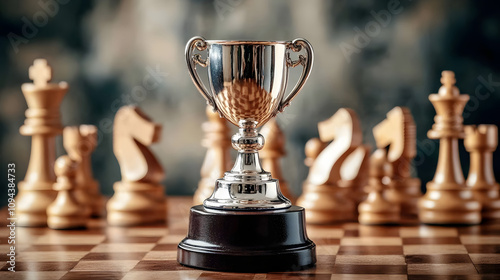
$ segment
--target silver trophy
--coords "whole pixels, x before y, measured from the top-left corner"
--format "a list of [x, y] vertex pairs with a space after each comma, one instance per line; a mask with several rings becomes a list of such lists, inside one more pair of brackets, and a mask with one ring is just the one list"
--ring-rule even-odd
[[[182, 265], [211, 270], [246, 272], [298, 270], [313, 266], [316, 262], [315, 245], [307, 236], [305, 226], [305, 216], [303, 207], [294, 206], [281, 193], [278, 180], [272, 178], [270, 173], [263, 170], [260, 163], [258, 152], [264, 145], [264, 137], [257, 132], [258, 128], [284, 109], [302, 88], [310, 73], [313, 62], [313, 53], [311, 45], [303, 38], [288, 42], [244, 41], [212, 41], [197, 37], [193, 37], [186, 46], [186, 59], [188, 68], [195, 85], [207, 101], [220, 115], [239, 127], [239, 132], [232, 137], [232, 146], [239, 152], [233, 168], [220, 179], [216, 180], [213, 194], [200, 205], [191, 207], [189, 226], [187, 237], [179, 243], [177, 259]], [[290, 94], [284, 97], [288, 78], [288, 69], [299, 65], [303, 67], [302, 75]], [[209, 90], [205, 87], [196, 71], [197, 65], [208, 69]], [[295, 61], [290, 58], [291, 52], [302, 52]], [[205, 51], [207, 59], [202, 58]]]
[[[263, 149], [264, 137], [257, 132], [257, 128], [263, 125], [271, 118], [284, 109], [302, 88], [309, 76], [313, 63], [313, 51], [311, 45], [305, 39], [297, 39], [290, 42], [244, 41], [230, 41], [206, 40], [201, 37], [194, 37], [186, 45], [186, 59], [189, 71], [194, 83], [207, 102], [222, 116], [239, 128], [239, 132], [232, 137], [232, 145], [239, 153], [231, 171], [225, 173], [224, 177], [216, 181], [213, 195], [204, 201], [204, 206], [211, 209], [252, 210], [281, 209], [290, 207], [291, 203], [280, 191], [278, 180], [272, 178], [270, 173], [263, 170], [260, 164], [258, 150]], [[289, 95], [285, 97], [289, 69], [299, 65], [303, 67], [302, 75]], [[197, 64], [208, 69], [209, 91], [203, 84], [196, 71]], [[306, 55], [298, 55], [298, 60], [294, 61], [290, 57], [290, 52], [299, 52], [304, 48]], [[199, 53], [194, 54], [194, 50], [207, 51], [207, 58], [203, 59]]]

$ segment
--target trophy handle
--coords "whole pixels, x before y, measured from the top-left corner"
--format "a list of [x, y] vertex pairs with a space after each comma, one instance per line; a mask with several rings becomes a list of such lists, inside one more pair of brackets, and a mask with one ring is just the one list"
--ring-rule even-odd
[[293, 40], [293, 41], [286, 46], [286, 47], [294, 52], [298, 52], [302, 50], [302, 47], [304, 47], [306, 51], [306, 56], [302, 55], [299, 55], [299, 59], [295, 61], [291, 60], [289, 51], [287, 54], [286, 62], [288, 67], [294, 68], [300, 64], [304, 67], [300, 78], [295, 86], [290, 93], [281, 103], [278, 108], [279, 112], [283, 112], [284, 108], [288, 106], [291, 101], [302, 88], [307, 80], [310, 74], [313, 65], [314, 55], [313, 50], [311, 44], [307, 40], [300, 38]]
[[202, 95], [206, 100], [208, 105], [212, 106], [215, 112], [217, 109], [215, 103], [212, 96], [206, 88], [202, 82], [196, 70], [196, 64], [197, 64], [203, 67], [208, 67], [208, 61], [201, 58], [200, 54], [192, 54], [195, 48], [199, 51], [203, 51], [207, 49], [208, 45], [205, 39], [201, 36], [197, 36], [190, 39], [187, 44], [185, 51], [186, 60], [189, 72], [194, 84]]

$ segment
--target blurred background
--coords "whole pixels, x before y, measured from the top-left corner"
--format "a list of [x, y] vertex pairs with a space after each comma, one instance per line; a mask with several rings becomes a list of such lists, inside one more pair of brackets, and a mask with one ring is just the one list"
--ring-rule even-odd
[[[500, 8], [497, 1], [424, 1], [377, 1], [371, 0], [337, 1], [189, 0], [167, 1], [154, 0], [132, 1], [25, 0], [0, 2], [0, 145], [2, 170], [7, 170], [7, 163], [16, 162], [18, 183], [24, 177], [29, 159], [31, 138], [19, 134], [27, 106], [20, 88], [21, 84], [28, 82], [28, 69], [35, 58], [46, 58], [54, 69], [53, 82], [67, 81], [71, 87], [61, 107], [63, 125], [94, 124], [99, 129], [99, 144], [92, 158], [93, 170], [104, 194], [112, 195], [112, 184], [120, 179], [119, 166], [112, 152], [112, 122], [118, 107], [130, 104], [137, 105], [156, 122], [163, 124], [162, 141], [151, 147], [167, 172], [164, 184], [169, 195], [191, 195], [196, 188], [205, 151], [200, 143], [203, 136], [201, 125], [206, 119], [205, 102], [192, 83], [185, 64], [184, 51], [186, 41], [198, 34], [210, 39], [290, 40], [301, 36], [310, 41], [315, 51], [314, 67], [310, 78], [291, 106], [278, 116], [278, 122], [285, 134], [287, 155], [282, 162], [285, 177], [294, 195], [299, 195], [309, 169], [304, 165], [304, 146], [307, 140], [318, 135], [316, 123], [328, 118], [343, 106], [354, 109], [360, 117], [365, 142], [375, 146], [371, 130], [395, 106], [406, 106], [411, 109], [417, 126], [417, 156], [414, 163], [414, 173], [425, 183], [432, 179], [437, 164], [438, 140], [428, 140], [426, 134], [432, 125], [435, 112], [427, 96], [439, 90], [441, 70], [455, 70], [459, 90], [472, 96], [464, 112], [464, 124], [500, 124]], [[465, 176], [468, 170], [468, 155], [462, 145], [460, 153]], [[500, 151], [494, 154], [496, 178], [500, 178]], [[57, 155], [64, 154], [62, 139], [57, 137]], [[0, 205], [7, 204], [7, 190], [0, 192]], [[152, 77], [157, 81], [144, 90], [144, 80]], [[292, 73], [290, 84], [296, 80], [298, 70]]]

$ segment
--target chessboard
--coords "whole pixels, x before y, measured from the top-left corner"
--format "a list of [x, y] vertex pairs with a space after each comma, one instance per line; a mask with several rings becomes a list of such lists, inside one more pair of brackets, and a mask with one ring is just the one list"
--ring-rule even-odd
[[[104, 219], [93, 219], [86, 230], [55, 230], [45, 227], [34, 228], [18, 227], [16, 231], [16, 272], [8, 272], [7, 255], [9, 248], [7, 244], [9, 232], [3, 221], [0, 230], [0, 258], [4, 263], [0, 273], [0, 279], [189, 279], [374, 279], [500, 279], [500, 223], [496, 221], [474, 226], [455, 227], [431, 226], [411, 222], [398, 226], [366, 226], [355, 223], [345, 223], [326, 226], [307, 226], [308, 235], [317, 245], [317, 263], [315, 267], [301, 271], [263, 274], [227, 273], [198, 270], [180, 265], [177, 261], [177, 244], [186, 236], [192, 197], [169, 197], [168, 202], [168, 220], [166, 224], [130, 227], [108, 227]], [[6, 211], [2, 211], [2, 221], [6, 220]]]

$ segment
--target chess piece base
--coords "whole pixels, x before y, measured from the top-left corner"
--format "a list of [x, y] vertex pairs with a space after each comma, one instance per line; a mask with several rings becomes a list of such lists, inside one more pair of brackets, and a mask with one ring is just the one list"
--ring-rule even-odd
[[18, 206], [17, 213], [16, 212], [18, 218], [17, 223], [18, 226], [27, 227], [43, 227], [47, 225], [47, 218], [46, 209], [54, 200], [56, 198], [57, 192], [51, 189], [51, 184], [49, 189], [30, 189], [27, 182], [21, 181], [19, 185], [20, 192], [16, 198], [16, 202]]
[[482, 219], [500, 219], [500, 198], [498, 195], [498, 185], [495, 185], [496, 188], [490, 189], [472, 189], [473, 194], [475, 199], [481, 203], [482, 207]]
[[87, 216], [83, 216], [61, 217], [56, 217], [52, 216], [47, 219], [47, 224], [49, 228], [54, 229], [82, 229], [86, 227], [86, 222], [88, 218]]
[[419, 215], [418, 213], [419, 219], [422, 223], [431, 224], [448, 225], [461, 224], [468, 225], [479, 224], [481, 221], [481, 204], [473, 198], [473, 192], [464, 185], [445, 185], [446, 188], [441, 189], [432, 182], [427, 183], [427, 193], [418, 201]]
[[297, 200], [297, 204], [307, 209], [306, 214], [306, 220], [308, 224], [330, 224], [339, 222], [352, 221], [354, 220], [355, 207], [354, 202], [344, 197], [341, 197], [343, 189], [333, 185], [316, 185], [308, 183], [304, 183], [303, 193]]
[[116, 226], [132, 226], [162, 222], [166, 220], [167, 212], [166, 201], [162, 185], [158, 184], [143, 183], [137, 182], [121, 182], [114, 183], [115, 195], [107, 202], [107, 220], [109, 225]]
[[370, 225], [395, 224], [400, 221], [400, 208], [397, 204], [391, 203], [385, 200], [380, 192], [369, 193], [367, 200], [361, 203], [358, 207], [359, 216], [358, 217], [359, 224]]
[[385, 192], [385, 196], [388, 201], [399, 204], [401, 208], [401, 216], [411, 217], [415, 217], [418, 215], [418, 211], [417, 204], [420, 197], [422, 196], [421, 191], [421, 183], [420, 179], [416, 178], [406, 178], [402, 180], [395, 180], [391, 182], [390, 186]]
[[387, 213], [363, 213], [359, 214], [359, 218], [358, 219], [360, 224], [367, 225], [387, 225], [396, 224], [400, 221], [400, 217], [399, 213], [393, 213], [389, 212]]
[[245, 272], [263, 272], [301, 270], [312, 266], [316, 263], [315, 244], [307, 236], [305, 226], [305, 216], [303, 207], [293, 206], [287, 209], [266, 211], [225, 211], [208, 209], [200, 205], [191, 208], [188, 236], [179, 244], [177, 259], [182, 265], [201, 269], [222, 271]]

